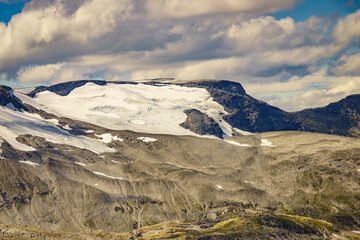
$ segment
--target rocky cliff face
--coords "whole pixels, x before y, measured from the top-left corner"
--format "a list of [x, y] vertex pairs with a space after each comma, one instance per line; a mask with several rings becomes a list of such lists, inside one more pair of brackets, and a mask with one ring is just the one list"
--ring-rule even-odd
[[185, 122], [181, 124], [182, 127], [200, 135], [211, 135], [216, 136], [220, 138], [223, 138], [224, 133], [220, 127], [218, 123], [215, 122], [215, 120], [209, 117], [205, 114], [195, 109], [191, 109], [189, 110], [185, 110], [184, 112], [187, 116], [187, 118]]
[[2, 106], [16, 109], [21, 110], [27, 110], [27, 108], [18, 98], [13, 95], [13, 89], [9, 87], [1, 85], [0, 86], [0, 106]]
[[351, 95], [340, 101], [335, 103], [332, 103], [325, 107], [312, 109], [308, 109], [298, 112], [292, 114], [295, 116], [296, 121], [301, 123], [301, 130], [306, 131], [326, 133], [339, 135], [352, 136], [360, 136], [360, 95]]
[[185, 83], [184, 86], [199, 87], [205, 87], [214, 99], [214, 100], [222, 105], [229, 114], [223, 117], [228, 123], [237, 128], [251, 132], [286, 131], [306, 131], [347, 136], [360, 136], [360, 119], [359, 115], [360, 109], [360, 95], [352, 95], [336, 103], [329, 104], [328, 106], [314, 109], [308, 109], [297, 112], [287, 112], [261, 101], [257, 100], [246, 94], [246, 93], [239, 83], [228, 81], [203, 81], [201, 82], [193, 82]]

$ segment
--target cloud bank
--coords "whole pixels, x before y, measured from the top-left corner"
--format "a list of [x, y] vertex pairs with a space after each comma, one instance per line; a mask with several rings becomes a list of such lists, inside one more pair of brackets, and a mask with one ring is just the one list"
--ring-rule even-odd
[[[34, 0], [26, 4], [22, 12], [13, 16], [9, 23], [0, 23], [0, 76], [23, 82], [32, 82], [48, 84], [79, 79], [98, 78], [109, 80], [133, 80], [150, 78], [169, 77], [186, 80], [209, 78], [228, 79], [241, 82], [249, 93], [289, 110], [296, 110], [305, 106], [315, 106], [337, 99], [345, 94], [360, 93], [358, 80], [360, 73], [360, 53], [358, 45], [360, 34], [359, 20], [360, 10], [339, 19], [334, 26], [329, 18], [312, 17], [302, 22], [295, 22], [291, 17], [276, 19], [267, 14], [293, 8], [300, 2], [295, 0], [258, 0], [250, 1], [240, 0], [210, 1], [191, 0], [73, 0]], [[313, 101], [314, 96], [321, 97], [325, 101]], [[341, 92], [340, 88], [349, 89]]]

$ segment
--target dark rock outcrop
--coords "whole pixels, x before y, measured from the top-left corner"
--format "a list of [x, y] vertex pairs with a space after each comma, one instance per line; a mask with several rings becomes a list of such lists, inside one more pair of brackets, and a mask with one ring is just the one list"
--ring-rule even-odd
[[352, 95], [336, 103], [332, 103], [325, 107], [304, 110], [296, 112], [287, 112], [263, 102], [253, 98], [247, 94], [239, 83], [221, 80], [222, 81], [197, 81], [180, 84], [189, 87], [202, 87], [206, 89], [214, 100], [223, 106], [228, 113], [227, 115], [223, 116], [224, 120], [234, 127], [247, 131], [254, 132], [285, 131], [305, 131], [339, 135], [348, 136], [360, 136], [360, 95]]
[[292, 113], [295, 117], [297, 122], [301, 123], [301, 130], [305, 131], [316, 132], [340, 135], [351, 136], [360, 136], [360, 94], [349, 96], [343, 99], [338, 102], [332, 103], [325, 107], [312, 109], [308, 109], [298, 112]]
[[47, 87], [45, 86], [40, 86], [36, 88], [36, 89], [29, 93], [27, 95], [31, 97], [34, 97], [37, 93], [45, 91], [50, 91], [55, 93], [61, 96], [66, 96], [72, 91], [76, 88], [80, 87], [85, 85], [85, 84], [90, 82], [101, 86], [106, 85], [107, 81], [97, 80], [82, 80], [78, 81], [74, 81], [61, 83]]
[[196, 109], [191, 109], [189, 110], [185, 110], [184, 112], [187, 116], [187, 118], [185, 122], [181, 124], [180, 125], [186, 129], [188, 129], [193, 132], [202, 135], [212, 135], [216, 136], [220, 138], [223, 138], [223, 134], [224, 134], [218, 123], [212, 118], [208, 116], [200, 111]]
[[223, 106], [228, 113], [227, 115], [223, 116], [224, 120], [226, 121], [234, 127], [247, 131], [254, 132], [280, 131], [287, 130], [296, 130], [300, 128], [300, 124], [294, 121], [294, 119], [292, 115], [276, 107], [274, 107], [262, 101], [257, 100], [246, 94], [246, 93], [240, 83], [222, 80], [220, 81], [199, 81], [189, 82], [181, 85], [189, 87], [202, 87], [206, 89], [214, 100]]
[[14, 108], [15, 108], [19, 110], [27, 110], [27, 108], [18, 98], [13, 95], [13, 89], [7, 86], [0, 85], [0, 106], [7, 106], [8, 104], [12, 104]]

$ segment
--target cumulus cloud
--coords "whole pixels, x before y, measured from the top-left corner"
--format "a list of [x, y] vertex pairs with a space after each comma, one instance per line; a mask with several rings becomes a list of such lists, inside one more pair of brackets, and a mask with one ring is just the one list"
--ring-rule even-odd
[[112, 76], [116, 71], [129, 74], [129, 79], [153, 78], [167, 76], [187, 80], [202, 78], [226, 78], [240, 81], [244, 83], [255, 80], [259, 81], [263, 80], [270, 81], [273, 76], [288, 72], [306, 72], [306, 65], [312, 64], [320, 59], [328, 57], [338, 52], [342, 48], [333, 44], [318, 44], [323, 40], [326, 30], [320, 19], [312, 18], [304, 22], [296, 23], [290, 18], [277, 20], [272, 17], [260, 17], [222, 26], [201, 22], [205, 27], [174, 25], [169, 31], [182, 35], [181, 39], [168, 43], [162, 48], [158, 48], [151, 51], [136, 51], [107, 55], [89, 55], [73, 59], [77, 65], [103, 67], [113, 71]]
[[[322, 107], [332, 102], [336, 102], [350, 95], [360, 93], [360, 76], [344, 76], [338, 77], [332, 76], [328, 76], [324, 70], [320, 70], [312, 75], [307, 76], [303, 79], [294, 80], [297, 87], [289, 90], [301, 91], [300, 92], [287, 97], [279, 98], [268, 101], [269, 103], [289, 111], [298, 111], [307, 108]], [[287, 82], [277, 87], [283, 89], [290, 86]], [[318, 84], [321, 85], [318, 87], [310, 87]], [[264, 87], [274, 87], [276, 86], [265, 86]], [[305, 84], [301, 83], [304, 79]], [[274, 92], [276, 92], [276, 88], [275, 88]]]
[[[22, 12], [13, 16], [8, 24], [0, 23], [0, 74], [24, 82], [34, 82], [53, 83], [88, 78], [104, 78], [108, 80], [135, 80], [147, 78], [170, 77], [186, 80], [205, 78], [218, 78], [238, 81], [245, 85], [249, 93], [259, 96], [269, 94], [276, 89], [278, 96], [289, 92], [301, 94], [304, 99], [310, 99], [310, 92], [306, 98], [304, 92], [321, 90], [330, 91], [323, 86], [330, 86], [335, 81], [328, 73], [338, 74], [337, 81], [341, 75], [359, 76], [359, 53], [341, 56], [330, 72], [325, 69], [318, 70], [319, 63], [340, 56], [353, 38], [360, 36], [358, 21], [360, 10], [341, 19], [332, 30], [330, 19], [313, 17], [301, 22], [296, 22], [290, 17], [278, 19], [265, 14], [291, 8], [297, 4], [298, 0], [255, 0], [251, 1], [239, 0], [228, 0], [222, 1], [208, 0], [206, 4], [201, 0], [58, 0], [33, 0], [26, 4]], [[270, 99], [275, 103], [284, 105], [286, 101], [295, 101], [294, 97], [280, 100]], [[314, 84], [322, 84], [323, 87], [311, 88]], [[343, 81], [354, 81], [346, 77]], [[286, 103], [295, 107], [300, 105]], [[310, 101], [301, 105], [306, 106]]]
[[[40, 7], [35, 6], [37, 1], [29, 3], [23, 12], [13, 16], [7, 27], [4, 23], [0, 23], [0, 40], [3, 44], [0, 48], [0, 70], [12, 69], [25, 64], [42, 64], [59, 59], [64, 60], [70, 57], [90, 52], [103, 51], [106, 47], [110, 52], [114, 47], [123, 48], [135, 48], [134, 43], [131, 37], [127, 37], [132, 28], [130, 21], [136, 21], [132, 14], [134, 7], [133, 1], [129, 0], [99, 0], [83, 1], [82, 5], [77, 7], [76, 12], [69, 16], [69, 1], [61, 0], [55, 2], [43, 1], [50, 4], [41, 4]], [[141, 28], [137, 30], [139, 35], [144, 28]], [[157, 38], [161, 39], [161, 32]], [[135, 43], [139, 43], [139, 37]], [[118, 36], [124, 36], [119, 39]]]
[[334, 74], [341, 75], [360, 75], [360, 52], [357, 53], [348, 55], [346, 55], [342, 56], [338, 61], [336, 66], [331, 69], [331, 70]]
[[332, 32], [332, 34], [337, 43], [342, 44], [346, 44], [351, 41], [354, 37], [360, 37], [360, 23], [359, 25], [360, 19], [360, 10], [357, 10], [355, 13], [347, 15], [344, 19], [340, 19], [336, 26], [334, 28]]
[[60, 63], [56, 64], [51, 64], [43, 65], [39, 66], [39, 65], [29, 67], [21, 70], [17, 72], [18, 76], [17, 79], [21, 82], [46, 82], [53, 78], [56, 73], [64, 66], [64, 63]]
[[225, 0], [221, 1], [215, 0], [208, 0], [205, 2], [202, 0], [155, 0], [145, 0], [145, 6], [147, 10], [151, 15], [159, 17], [179, 18], [183, 18], [216, 13], [236, 13], [243, 12], [258, 13], [256, 14], [268, 12], [269, 13], [291, 8], [295, 6], [297, 0], [274, 0], [270, 1], [266, 0], [254, 0], [250, 1], [244, 0]]

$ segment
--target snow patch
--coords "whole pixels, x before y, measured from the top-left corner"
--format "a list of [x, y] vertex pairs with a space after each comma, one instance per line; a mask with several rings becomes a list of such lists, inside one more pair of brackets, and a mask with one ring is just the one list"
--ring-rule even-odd
[[[36, 151], [36, 149], [32, 147], [28, 146], [17, 141], [16, 138], [22, 133], [17, 134], [13, 132], [4, 126], [0, 125], [0, 134], [1, 138], [8, 142], [14, 149], [21, 151]], [[0, 123], [1, 125], [1, 121]]]
[[44, 119], [43, 118], [39, 115], [38, 114], [39, 119], [43, 119], [45, 122], [46, 121], [55, 125], [59, 125], [59, 121], [56, 119]]
[[34, 166], [40, 166], [38, 165], [40, 164], [29, 161], [20, 161], [18, 162], [26, 164], [36, 167]]
[[116, 163], [121, 163], [119, 161], [111, 160], [111, 162]]
[[72, 130], [73, 130], [69, 125], [68, 123], [66, 126], [63, 126], [63, 129], [71, 131]]
[[104, 133], [106, 134], [97, 135], [95, 134], [96, 137], [99, 137], [103, 139], [99, 140], [105, 143], [109, 143], [116, 140], [121, 141], [123, 141], [123, 139], [116, 137], [118, 136], [113, 136], [109, 133]]
[[73, 162], [76, 164], [82, 166], [88, 166], [86, 164], [79, 162]]
[[174, 164], [170, 162], [165, 162], [165, 164], [171, 165], [176, 167], [181, 168], [192, 170], [196, 170], [197, 172], [197, 169], [192, 168], [180, 165]]
[[273, 147], [275, 146], [271, 144], [273, 143], [267, 139], [261, 139], [261, 145], [259, 146]]
[[356, 170], [360, 172], [360, 169], [358, 169]]
[[351, 231], [357, 234], [360, 234], [360, 231], [359, 231], [353, 230], [355, 231]]
[[152, 142], [156, 142], [158, 139], [147, 137], [141, 137], [137, 138], [137, 139], [142, 141], [146, 143]]
[[224, 188], [220, 185], [216, 185], [217, 188], [222, 189]]
[[251, 184], [255, 184], [253, 182], [249, 181], [244, 181], [244, 183]]
[[37, 93], [35, 99], [17, 92], [17, 97], [24, 102], [58, 116], [69, 117], [98, 125], [106, 128], [118, 130], [131, 130], [137, 132], [144, 132], [158, 134], [187, 135], [191, 135], [200, 136], [180, 126], [187, 118], [184, 111], [193, 108], [202, 112], [215, 120], [224, 132], [226, 137], [232, 136], [232, 126], [222, 119], [222, 115], [227, 114], [223, 106], [213, 100], [208, 91], [203, 88], [188, 87], [173, 85], [159, 86], [155, 86], [143, 84], [115, 84], [109, 83], [103, 86], [100, 86], [93, 83], [88, 83], [83, 86], [75, 89], [66, 96], [61, 96], [49, 91]]
[[94, 130], [89, 130], [91, 129], [84, 131], [84, 132], [89, 134], [94, 133]]
[[133, 119], [135, 120], [131, 120], [130, 122], [137, 125], [145, 125], [145, 121], [137, 119]]
[[246, 135], [255, 135], [253, 133], [241, 130], [237, 128], [234, 128], [236, 132], [240, 133], [240, 134], [248, 136]]
[[23, 94], [27, 94], [35, 90], [37, 88], [35, 87], [30, 87], [26, 88], [15, 88], [15, 91], [18, 92], [22, 93]]
[[229, 140], [223, 140], [226, 142], [230, 144], [231, 144], [242, 147], [251, 147], [251, 145], [247, 144], [241, 144], [235, 141]]
[[33, 113], [15, 111], [5, 108], [0, 108], [0, 137], [9, 143], [14, 148], [21, 151], [35, 151], [36, 149], [20, 143], [16, 139], [19, 135], [23, 135], [27, 134], [44, 138], [49, 142], [68, 145], [88, 150], [96, 153], [109, 152], [114, 152], [115, 150], [110, 148], [96, 140], [81, 136], [75, 136], [66, 131], [55, 126], [58, 124], [58, 119], [53, 119], [47, 120], [43, 119], [37, 114], [31, 114]]
[[124, 179], [120, 177], [116, 177], [110, 176], [100, 172], [93, 172], [94, 174], [105, 177], [113, 179], [123, 180]]

